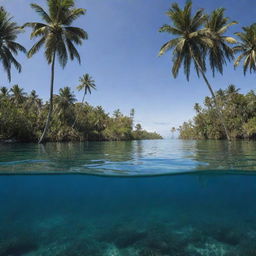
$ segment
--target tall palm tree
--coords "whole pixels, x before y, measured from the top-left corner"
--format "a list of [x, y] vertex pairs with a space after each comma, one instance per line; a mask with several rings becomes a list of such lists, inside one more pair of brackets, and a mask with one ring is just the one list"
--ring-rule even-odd
[[243, 27], [243, 31], [242, 32], [234, 33], [239, 37], [240, 41], [237, 45], [233, 48], [234, 52], [239, 53], [241, 53], [240, 54], [235, 61], [234, 66], [237, 67], [243, 59], [243, 68], [244, 76], [248, 70], [249, 69], [251, 73], [256, 71], [256, 23], [248, 27]]
[[15, 59], [14, 55], [16, 55], [20, 52], [26, 52], [26, 49], [20, 44], [16, 42], [17, 37], [21, 30], [22, 29], [17, 26], [17, 23], [13, 22], [12, 19], [6, 11], [1, 6], [0, 11], [0, 60], [2, 63], [3, 67], [7, 74], [9, 82], [10, 80], [11, 82], [11, 69], [12, 65], [19, 71], [17, 72], [21, 72], [21, 64]]
[[233, 56], [232, 50], [226, 43], [234, 43], [235, 39], [224, 36], [224, 34], [228, 28], [237, 22], [228, 23], [228, 18], [223, 17], [224, 9], [216, 9], [210, 16], [205, 15], [202, 9], [197, 10], [194, 16], [192, 16], [192, 2], [188, 1], [182, 10], [177, 3], [172, 4], [171, 8], [168, 10], [167, 14], [173, 25], [164, 24], [159, 31], [168, 33], [175, 36], [175, 37], [163, 45], [160, 50], [159, 55], [162, 55], [169, 50], [173, 50], [173, 62], [172, 73], [175, 78], [177, 77], [181, 65], [183, 64], [186, 77], [189, 81], [191, 63], [193, 63], [198, 76], [202, 75], [203, 78], [213, 98], [221, 120], [227, 139], [230, 140], [230, 139], [221, 110], [219, 106], [214, 92], [206, 76], [206, 60], [209, 56], [210, 66], [214, 76], [215, 69], [222, 74], [223, 66], [226, 62], [226, 59], [230, 60]]
[[13, 85], [13, 87], [9, 90], [12, 92], [11, 99], [13, 103], [19, 105], [17, 104], [21, 104], [25, 101], [26, 93], [25, 93], [23, 88], [19, 87], [19, 85], [15, 84], [17, 85]]
[[34, 22], [26, 23], [24, 26], [32, 27], [31, 38], [40, 38], [28, 52], [28, 57], [32, 57], [43, 45], [45, 48], [45, 56], [47, 61], [51, 66], [51, 73], [50, 96], [48, 117], [47, 118], [45, 127], [39, 142], [40, 144], [44, 139], [49, 127], [53, 108], [53, 96], [55, 61], [57, 56], [60, 64], [63, 68], [66, 66], [69, 56], [72, 61], [75, 57], [80, 64], [80, 56], [74, 45], [81, 45], [83, 40], [88, 38], [87, 32], [80, 28], [71, 26], [73, 22], [80, 16], [85, 14], [85, 9], [74, 7], [74, 0], [47, 0], [49, 12], [48, 13], [40, 6], [36, 4], [31, 4], [31, 6], [41, 17], [44, 23]]
[[[87, 72], [86, 74], [79, 78], [79, 80], [80, 84], [77, 86], [77, 90], [79, 91], [83, 90], [84, 92], [82, 100], [82, 104], [84, 103], [85, 97], [87, 94], [88, 92], [90, 95], [92, 90], [96, 90], [96, 86], [95, 82], [92, 78]], [[75, 125], [77, 120], [77, 118], [76, 118], [72, 126], [72, 129]]]

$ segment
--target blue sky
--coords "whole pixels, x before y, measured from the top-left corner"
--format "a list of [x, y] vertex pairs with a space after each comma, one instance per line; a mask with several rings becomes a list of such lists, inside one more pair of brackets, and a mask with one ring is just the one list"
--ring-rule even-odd
[[[192, 69], [191, 81], [187, 82], [181, 70], [178, 78], [174, 79], [171, 74], [171, 53], [161, 57], [157, 56], [160, 46], [170, 38], [167, 34], [159, 33], [158, 30], [161, 25], [169, 22], [165, 14], [172, 1], [167, 0], [76, 0], [76, 6], [87, 9], [87, 14], [79, 19], [75, 24], [84, 28], [89, 33], [89, 38], [82, 46], [78, 48], [81, 54], [82, 62], [80, 66], [76, 61], [68, 63], [65, 69], [58, 67], [56, 71], [55, 90], [56, 94], [61, 87], [70, 86], [75, 92], [79, 101], [83, 96], [75, 91], [79, 76], [85, 73], [91, 74], [97, 83], [97, 91], [86, 98], [91, 105], [102, 105], [110, 113], [119, 108], [124, 114], [129, 114], [131, 108], [135, 108], [136, 113], [135, 118], [137, 122], [141, 122], [143, 127], [151, 131], [156, 131], [165, 136], [169, 135], [169, 131], [172, 126], [178, 126], [194, 115], [193, 107], [195, 102], [201, 103], [209, 92], [202, 80], [197, 78]], [[42, 50], [30, 60], [20, 54], [18, 58], [23, 66], [22, 74], [17, 74], [13, 69], [12, 76], [12, 81], [10, 85], [2, 71], [0, 85], [12, 86], [17, 83], [28, 91], [35, 89], [44, 100], [48, 99], [49, 91], [50, 67], [46, 64]], [[226, 13], [231, 20], [235, 20], [240, 23], [234, 26], [229, 34], [239, 31], [241, 27], [256, 22], [256, 2], [245, 0], [241, 1], [233, 0], [217, 0], [213, 1], [195, 0], [193, 4], [194, 8], [204, 8], [207, 12], [219, 7], [227, 8]], [[230, 83], [237, 85], [243, 93], [256, 88], [255, 79], [256, 74], [248, 74], [245, 78], [240, 67], [235, 72], [231, 63], [224, 69], [224, 76], [218, 75], [213, 79], [209, 72], [208, 76], [215, 90], [227, 87]], [[28, 21], [39, 21], [38, 15], [29, 7], [30, 2], [46, 5], [44, 0], [0, 0], [0, 4], [7, 9], [20, 25]], [[33, 43], [29, 38], [29, 30], [20, 36], [17, 40], [29, 49]], [[177, 1], [183, 5], [185, 0]]]

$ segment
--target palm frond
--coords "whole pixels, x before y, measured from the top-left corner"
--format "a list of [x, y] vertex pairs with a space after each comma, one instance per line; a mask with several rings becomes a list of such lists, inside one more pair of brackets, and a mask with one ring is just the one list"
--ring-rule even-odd
[[69, 12], [66, 18], [65, 16], [62, 22], [64, 25], [68, 26], [72, 24], [75, 20], [81, 16], [86, 14], [86, 10], [82, 8], [76, 8], [78, 9], [74, 9], [70, 11], [70, 14]]
[[50, 17], [47, 13], [42, 7], [37, 4], [33, 4], [32, 2], [31, 7], [31, 8], [35, 10], [41, 17], [45, 22], [49, 23], [53, 22], [52, 21]]
[[42, 37], [38, 42], [34, 44], [30, 50], [29, 50], [27, 54], [29, 59], [30, 58], [34, 55], [34, 54], [38, 52], [45, 42], [46, 41], [46, 37]]

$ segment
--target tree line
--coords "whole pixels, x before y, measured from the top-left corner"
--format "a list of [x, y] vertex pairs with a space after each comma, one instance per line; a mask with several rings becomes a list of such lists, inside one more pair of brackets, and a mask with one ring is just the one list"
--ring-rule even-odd
[[[161, 139], [162, 137], [156, 133], [151, 133], [143, 130], [140, 124], [134, 125], [134, 120], [135, 110], [131, 110], [130, 116], [123, 115], [120, 110], [116, 110], [111, 116], [100, 106], [94, 107], [85, 102], [76, 102], [75, 96], [70, 87], [65, 87], [60, 89], [58, 94], [53, 94], [53, 105], [51, 123], [46, 137], [46, 141], [52, 141], [56, 142], [67, 141], [81, 141], [90, 140], [94, 141], [111, 140], [122, 140]], [[0, 87], [0, 141], [12, 140], [26, 142], [37, 142], [44, 128], [46, 118], [49, 112], [50, 102], [43, 103], [42, 98], [41, 100], [34, 89], [28, 94], [19, 85], [15, 85], [9, 90], [5, 87]], [[80, 89], [82, 84], [77, 87]]]
[[[216, 72], [223, 73], [224, 66], [235, 58], [235, 54], [239, 54], [234, 62], [234, 66], [237, 67], [242, 60], [243, 62], [244, 75], [247, 71], [256, 72], [256, 59], [255, 55], [256, 47], [256, 23], [246, 27], [243, 27], [241, 32], [235, 33], [237, 39], [230, 35], [227, 35], [229, 28], [238, 23], [235, 21], [231, 21], [226, 17], [224, 8], [217, 8], [208, 14], [202, 9], [198, 9], [193, 13], [191, 1], [187, 1], [182, 9], [178, 3], [173, 3], [167, 12], [171, 24], [164, 24], [159, 31], [167, 33], [171, 35], [171, 39], [162, 46], [158, 55], [162, 55], [168, 51], [172, 51], [172, 74], [176, 78], [182, 66], [187, 80], [189, 80], [191, 71], [191, 66], [194, 66], [196, 74], [203, 79], [210, 92], [215, 110], [222, 127], [222, 131], [225, 135], [224, 138], [230, 140], [231, 138], [221, 103], [218, 98], [209, 80], [206, 76], [207, 69], [211, 70], [214, 77]], [[11, 67], [14, 66], [20, 73], [21, 65], [14, 57], [20, 52], [25, 52], [29, 58], [33, 57], [42, 47], [47, 62], [51, 67], [50, 94], [48, 105], [48, 112], [40, 138], [39, 143], [43, 142], [53, 121], [54, 97], [53, 93], [54, 89], [55, 67], [58, 62], [64, 68], [69, 60], [77, 59], [80, 64], [81, 60], [79, 53], [76, 47], [82, 44], [84, 40], [88, 40], [88, 34], [83, 28], [75, 27], [71, 24], [78, 18], [86, 14], [86, 10], [82, 8], [76, 8], [74, 0], [46, 0], [47, 6], [47, 10], [37, 4], [31, 4], [31, 8], [39, 15], [41, 21], [36, 21], [28, 22], [22, 26], [17, 25], [3, 7], [0, 10], [0, 59], [10, 81], [11, 79]], [[37, 38], [38, 40], [28, 52], [23, 46], [16, 42], [17, 37], [20, 32], [28, 27], [32, 29], [30, 39]]]
[[[223, 116], [226, 121], [227, 130], [230, 135], [231, 139], [256, 139], [256, 93], [252, 90], [245, 94], [239, 93], [239, 89], [230, 84], [226, 90], [219, 89], [216, 93], [216, 98], [219, 103]], [[196, 103], [194, 107], [196, 114], [192, 121], [184, 122], [179, 128], [180, 138], [185, 139], [225, 139], [225, 134], [222, 128], [221, 121], [218, 117], [214, 103], [214, 99], [211, 97], [205, 97], [203, 106], [197, 103]]]
[[[33, 57], [40, 49], [44, 47], [44, 54], [47, 62], [51, 67], [50, 96], [49, 101], [44, 104], [34, 90], [28, 95], [18, 85], [14, 85], [9, 91], [6, 87], [1, 87], [0, 100], [0, 139], [5, 140], [10, 138], [21, 141], [37, 141], [39, 137], [39, 143], [46, 141], [66, 141], [89, 140], [115, 140], [148, 139], [158, 139], [162, 137], [156, 133], [151, 133], [143, 130], [139, 123], [133, 131], [133, 120], [134, 112], [129, 116], [125, 116], [118, 110], [111, 116], [105, 112], [101, 106], [93, 107], [85, 102], [85, 95], [96, 88], [95, 82], [87, 73], [80, 78], [80, 85], [76, 88], [80, 91], [83, 90], [83, 101], [75, 104], [76, 98], [69, 87], [65, 87], [59, 90], [59, 95], [54, 95], [54, 89], [55, 67], [57, 61], [64, 69], [69, 58], [72, 60], [76, 59], [81, 63], [80, 54], [74, 45], [81, 45], [88, 37], [87, 33], [84, 29], [72, 26], [72, 23], [78, 18], [86, 13], [86, 10], [82, 8], [76, 8], [74, 0], [47, 0], [48, 11], [44, 10], [39, 4], [31, 4], [31, 7], [41, 18], [40, 22], [28, 22], [22, 26], [18, 26], [2, 6], [0, 12], [0, 59], [7, 74], [9, 81], [11, 81], [11, 69], [13, 65], [21, 73], [21, 64], [16, 60], [15, 56], [20, 52], [26, 53], [28, 58]], [[25, 47], [16, 42], [18, 34], [27, 27], [32, 28], [31, 39], [38, 38], [38, 40], [28, 52]]]

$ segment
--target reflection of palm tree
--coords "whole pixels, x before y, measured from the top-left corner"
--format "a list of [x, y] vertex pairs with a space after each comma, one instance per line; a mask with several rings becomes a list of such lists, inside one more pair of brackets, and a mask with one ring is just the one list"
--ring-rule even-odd
[[[85, 97], [87, 93], [91, 94], [91, 91], [96, 89], [95, 81], [94, 81], [90, 75], [86, 73], [87, 74], [85, 74], [79, 79], [80, 83], [77, 87], [78, 91], [79, 91], [83, 90], [84, 92], [82, 100], [82, 104], [84, 103]], [[77, 120], [77, 116], [72, 126], [73, 127], [74, 127]]]
[[31, 34], [31, 38], [40, 37], [40, 40], [32, 47], [28, 53], [28, 57], [32, 57], [45, 44], [45, 54], [48, 64], [51, 64], [51, 79], [50, 94], [49, 111], [44, 130], [40, 139], [39, 144], [43, 141], [49, 127], [53, 106], [53, 90], [54, 82], [55, 60], [57, 55], [60, 64], [63, 68], [66, 66], [68, 59], [68, 52], [71, 59], [77, 58], [80, 64], [80, 57], [78, 52], [74, 45], [75, 44], [81, 45], [83, 39], [87, 39], [87, 33], [83, 29], [76, 27], [72, 27], [71, 24], [80, 16], [85, 14], [85, 10], [80, 8], [74, 8], [74, 0], [64, 1], [66, 0], [48, 0], [49, 15], [41, 6], [32, 3], [31, 6], [41, 17], [46, 24], [35, 22], [26, 23], [24, 26], [32, 27], [33, 31]]
[[16, 23], [12, 21], [12, 19], [2, 7], [0, 10], [0, 36], [1, 34], [0, 41], [0, 61], [2, 62], [4, 70], [7, 72], [8, 78], [10, 82], [11, 78], [11, 66], [14, 65], [14, 67], [19, 71], [17, 72], [21, 72], [21, 64], [15, 59], [13, 55], [17, 55], [19, 51], [20, 52], [26, 52], [26, 49], [21, 45], [15, 41], [17, 37], [17, 36], [21, 31], [21, 30], [17, 25]]
[[220, 108], [216, 99], [215, 94], [205, 74], [206, 70], [206, 63], [205, 61], [208, 54], [210, 66], [214, 75], [215, 69], [221, 73], [223, 69], [223, 64], [225, 64], [225, 59], [229, 59], [233, 58], [232, 49], [225, 43], [234, 43], [235, 39], [223, 35], [229, 27], [236, 22], [228, 23], [228, 19], [223, 16], [224, 12], [224, 9], [217, 9], [208, 17], [204, 14], [202, 9], [198, 10], [194, 16], [191, 15], [192, 4], [189, 0], [182, 11], [176, 2], [174, 3], [167, 13], [168, 17], [173, 21], [173, 26], [165, 24], [160, 28], [160, 32], [166, 32], [176, 36], [175, 38], [170, 40], [162, 46], [159, 54], [162, 55], [167, 51], [173, 49], [173, 63], [172, 72], [174, 77], [177, 77], [181, 65], [183, 64], [186, 77], [189, 81], [191, 62], [194, 64], [197, 74], [202, 76], [214, 100], [215, 106], [217, 107], [225, 132], [227, 138], [230, 139]]

